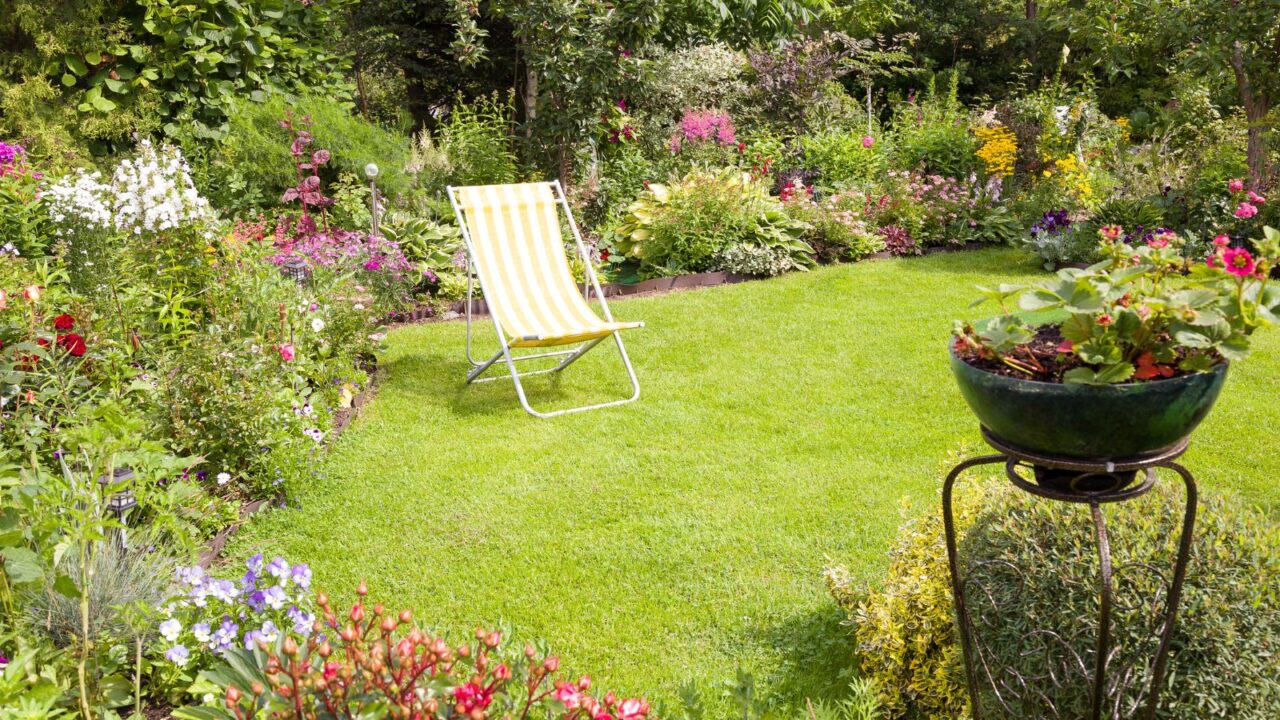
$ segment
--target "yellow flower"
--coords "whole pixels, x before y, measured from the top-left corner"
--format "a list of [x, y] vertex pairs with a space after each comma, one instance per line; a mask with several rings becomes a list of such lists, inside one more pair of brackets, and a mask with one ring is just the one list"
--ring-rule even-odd
[[988, 175], [1002, 177], [1012, 176], [1017, 156], [1017, 146], [1016, 137], [1012, 131], [1002, 124], [997, 123], [991, 127], [975, 128], [975, 136], [983, 143], [976, 152], [976, 156], [983, 161]]

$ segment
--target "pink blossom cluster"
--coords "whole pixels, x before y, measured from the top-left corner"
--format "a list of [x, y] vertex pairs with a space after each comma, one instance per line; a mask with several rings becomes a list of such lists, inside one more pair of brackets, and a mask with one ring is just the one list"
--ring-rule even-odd
[[1259, 206], [1266, 202], [1266, 197], [1252, 190], [1246, 191], [1243, 179], [1233, 178], [1228, 181], [1227, 186], [1228, 191], [1234, 196], [1238, 204], [1233, 213], [1234, 217], [1243, 220], [1247, 220], [1256, 216], [1259, 211]]
[[267, 259], [275, 265], [284, 265], [300, 259], [313, 267], [361, 268], [367, 271], [388, 273], [397, 281], [414, 268], [404, 255], [398, 244], [376, 235], [339, 229], [319, 230], [310, 216], [302, 216], [293, 226], [294, 233], [290, 235], [288, 223], [277, 224], [275, 233], [277, 252]]
[[679, 152], [685, 143], [705, 143], [714, 142], [722, 146], [736, 146], [735, 128], [731, 117], [727, 112], [712, 110], [686, 110], [680, 121], [677, 132], [671, 137], [670, 146], [672, 152]]

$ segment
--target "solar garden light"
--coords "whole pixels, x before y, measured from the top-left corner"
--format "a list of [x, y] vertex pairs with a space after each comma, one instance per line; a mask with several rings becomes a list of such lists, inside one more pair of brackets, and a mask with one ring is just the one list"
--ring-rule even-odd
[[379, 169], [377, 165], [371, 162], [366, 165], [364, 169], [364, 173], [370, 182], [372, 218], [372, 234], [376, 235], [378, 233], [380, 217], [380, 211], [378, 191], [376, 185], [376, 178], [379, 173]]
[[[132, 488], [134, 474], [133, 469], [121, 467], [114, 469], [109, 482], [107, 475], [98, 476], [98, 484], [105, 489], [108, 485], [119, 486], [123, 485], [122, 489], [112, 494], [106, 505], [106, 511], [114, 516], [123, 525], [128, 511], [138, 506]], [[126, 547], [126, 528], [122, 527], [117, 530], [116, 541], [121, 550]]]

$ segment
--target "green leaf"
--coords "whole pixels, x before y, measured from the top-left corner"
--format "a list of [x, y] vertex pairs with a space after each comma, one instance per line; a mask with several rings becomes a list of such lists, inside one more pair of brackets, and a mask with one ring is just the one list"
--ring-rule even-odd
[[75, 581], [70, 577], [61, 573], [53, 585], [54, 590], [60, 594], [68, 598], [79, 598], [81, 594], [80, 590]]
[[0, 549], [0, 559], [3, 559], [3, 565], [4, 571], [12, 584], [17, 585], [37, 584], [43, 581], [44, 573], [40, 557], [30, 549], [23, 547], [9, 547]]
[[1092, 315], [1076, 314], [1068, 317], [1061, 325], [1061, 333], [1064, 338], [1075, 343], [1081, 343], [1089, 340], [1092, 336], [1095, 325]]
[[1100, 370], [1096, 371], [1086, 367], [1075, 368], [1064, 374], [1064, 382], [1074, 384], [1099, 385], [1108, 385], [1123, 382], [1131, 378], [1135, 371], [1134, 365], [1125, 362], [1103, 366]]
[[84, 75], [88, 73], [88, 68], [82, 57], [75, 55], [68, 54], [63, 58], [69, 70], [76, 75]]
[[69, 73], [64, 73], [61, 77], [61, 82], [63, 86], [68, 87], [74, 86], [78, 79], [73, 75]]

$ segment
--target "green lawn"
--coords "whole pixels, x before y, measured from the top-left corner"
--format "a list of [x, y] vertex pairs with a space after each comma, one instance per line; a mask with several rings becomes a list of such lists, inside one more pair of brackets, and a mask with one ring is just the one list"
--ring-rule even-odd
[[[839, 691], [851, 664], [849, 639], [819, 575], [829, 557], [874, 580], [905, 508], [936, 509], [941, 468], [953, 453], [979, 448], [977, 429], [951, 380], [944, 347], [954, 317], [984, 313], [969, 307], [975, 285], [1028, 280], [1042, 273], [1023, 253], [994, 250], [841, 266], [767, 281], [613, 303], [616, 316], [648, 323], [625, 337], [644, 390], [639, 403], [542, 421], [522, 412], [508, 382], [464, 386], [463, 324], [428, 324], [393, 332], [378, 397], [342, 437], [329, 458], [326, 476], [301, 495], [301, 508], [269, 513], [236, 537], [233, 557], [260, 550], [314, 563], [317, 585], [339, 596], [366, 577], [374, 595], [456, 634], [501, 619], [558, 650], [567, 667], [629, 692], [670, 701], [685, 680], [716, 687], [742, 667], [754, 673], [761, 693], [788, 705]], [[1280, 466], [1270, 434], [1280, 421], [1280, 333], [1268, 333], [1254, 358], [1236, 368], [1218, 407], [1199, 433], [1187, 461], [1208, 488], [1232, 488], [1270, 513], [1280, 515], [1280, 492], [1273, 480]], [[601, 346], [560, 379], [534, 378], [528, 384], [534, 405], [558, 407], [628, 392], [617, 355]], [[481, 325], [486, 348], [492, 346], [492, 329]]]

